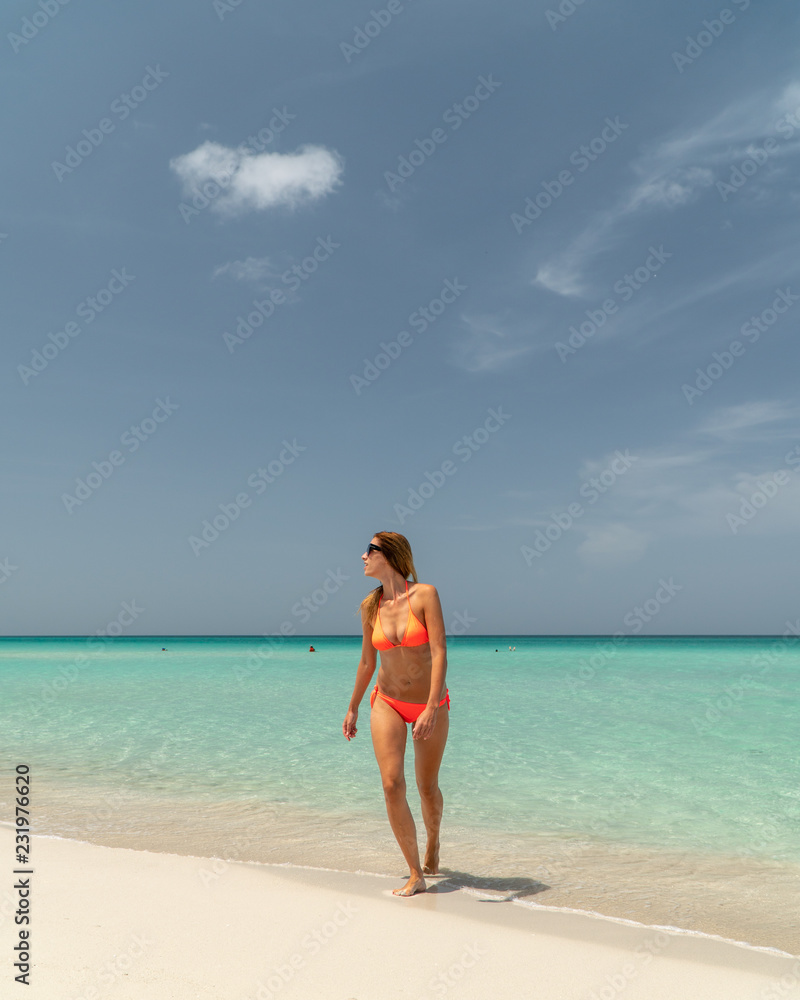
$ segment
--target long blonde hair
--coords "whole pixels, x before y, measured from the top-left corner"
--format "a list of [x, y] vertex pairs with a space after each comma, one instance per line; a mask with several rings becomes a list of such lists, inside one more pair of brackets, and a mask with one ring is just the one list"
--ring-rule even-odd
[[[383, 531], [373, 534], [378, 538], [383, 554], [390, 566], [402, 575], [405, 580], [410, 576], [414, 583], [418, 582], [417, 572], [415, 568], [410, 544], [404, 535], [394, 532]], [[367, 622], [373, 625], [376, 616], [379, 603], [383, 593], [383, 586], [379, 585], [367, 595], [361, 603], [360, 610], [367, 613]]]

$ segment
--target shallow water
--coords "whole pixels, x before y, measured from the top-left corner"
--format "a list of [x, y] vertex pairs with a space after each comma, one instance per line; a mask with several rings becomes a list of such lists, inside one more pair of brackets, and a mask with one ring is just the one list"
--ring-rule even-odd
[[[798, 760], [800, 643], [763, 637], [631, 638], [616, 646], [601, 638], [453, 638], [448, 645], [448, 683], [452, 699], [450, 737], [440, 777], [446, 805], [442, 866], [477, 879], [527, 878], [533, 900], [698, 929], [800, 952], [796, 898], [800, 880], [800, 764]], [[362, 702], [359, 736], [349, 744], [340, 733], [361, 648], [357, 637], [292, 638], [267, 647], [258, 638], [122, 638], [89, 646], [86, 639], [0, 639], [0, 745], [4, 764], [28, 763], [34, 775], [35, 830], [111, 844], [231, 858], [398, 872], [404, 867], [388, 826], [368, 730], [369, 700]], [[10, 781], [0, 800], [10, 801]]]

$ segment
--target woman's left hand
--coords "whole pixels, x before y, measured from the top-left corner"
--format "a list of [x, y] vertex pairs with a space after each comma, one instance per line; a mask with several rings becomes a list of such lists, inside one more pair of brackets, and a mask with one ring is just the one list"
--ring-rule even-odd
[[428, 739], [434, 732], [437, 718], [438, 708], [426, 707], [416, 720], [412, 728], [412, 738], [416, 740], [421, 739]]

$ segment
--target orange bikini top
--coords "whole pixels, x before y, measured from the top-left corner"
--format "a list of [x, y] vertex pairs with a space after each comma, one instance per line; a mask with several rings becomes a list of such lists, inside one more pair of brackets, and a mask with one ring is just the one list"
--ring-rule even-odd
[[[428, 643], [429, 639], [428, 633], [425, 627], [412, 612], [409, 600], [408, 605], [409, 614], [405, 631], [399, 647], [391, 643], [385, 635], [380, 619], [380, 597], [372, 638], [373, 645], [376, 649], [381, 650], [410, 646], [416, 646]], [[408, 581], [406, 581], [406, 592], [408, 601]]]

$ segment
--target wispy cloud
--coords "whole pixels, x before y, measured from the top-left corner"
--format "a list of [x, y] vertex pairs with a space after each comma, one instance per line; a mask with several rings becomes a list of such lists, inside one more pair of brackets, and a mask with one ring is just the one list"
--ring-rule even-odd
[[610, 565], [634, 562], [644, 555], [651, 540], [651, 534], [624, 523], [612, 522], [599, 526], [588, 526], [585, 530], [585, 539], [578, 547], [577, 552], [586, 562], [600, 562], [604, 565]]
[[770, 502], [769, 509], [747, 528], [760, 533], [800, 530], [799, 505], [800, 475], [786, 468], [787, 440], [800, 443], [800, 424], [797, 419], [797, 408], [782, 401], [763, 400], [720, 409], [706, 421], [689, 432], [689, 436], [706, 438], [703, 448], [666, 447], [642, 452], [635, 466], [610, 489], [602, 513], [612, 522], [619, 522], [648, 532], [654, 537], [730, 535], [726, 514], [738, 511], [742, 497], [749, 497], [779, 470], [789, 471], [789, 481]]
[[454, 363], [469, 372], [487, 372], [503, 370], [511, 366], [520, 358], [538, 350], [552, 349], [552, 345], [539, 342], [531, 330], [519, 331], [507, 316], [484, 315], [465, 315], [461, 317], [465, 331], [454, 344]]
[[658, 207], [670, 209], [688, 203], [697, 193], [710, 186], [713, 181], [713, 171], [705, 167], [687, 167], [677, 166], [670, 173], [649, 177], [633, 189], [623, 210], [624, 214], [632, 213], [643, 207]]
[[698, 434], [715, 437], [724, 442], [739, 443], [759, 443], [778, 442], [789, 439], [800, 438], [800, 405], [791, 402], [776, 400], [754, 401], [720, 409], [696, 429]]
[[[586, 275], [591, 261], [619, 241], [621, 228], [642, 212], [673, 211], [694, 202], [713, 186], [721, 172], [749, 154], [769, 136], [774, 136], [782, 117], [800, 107], [800, 83], [792, 81], [778, 93], [765, 91], [730, 104], [711, 119], [676, 133], [646, 148], [630, 166], [635, 179], [620, 195], [615, 205], [597, 214], [565, 249], [540, 265], [533, 281], [535, 285], [566, 297], [581, 297], [589, 294], [592, 286]], [[781, 173], [777, 159], [769, 162], [749, 188], [755, 196]], [[780, 153], [787, 154], [800, 152], [800, 136], [781, 137]]]
[[[760, 400], [718, 409], [705, 421], [687, 432], [689, 438], [704, 439], [701, 447], [676, 444], [636, 450], [636, 460], [631, 469], [611, 483], [596, 503], [587, 503], [577, 487], [553, 503], [551, 494], [508, 493], [509, 498], [522, 500], [527, 508], [524, 516], [510, 519], [510, 523], [536, 529], [552, 524], [553, 512], [563, 512], [571, 502], [580, 502], [585, 510], [569, 527], [576, 553], [588, 563], [609, 565], [634, 562], [642, 558], [654, 542], [683, 537], [733, 537], [728, 516], [740, 512], [742, 502], [776, 481], [776, 473], [783, 470], [784, 485], [767, 487], [769, 502], [747, 526], [748, 534], [795, 534], [800, 533], [800, 406], [782, 400]], [[576, 473], [584, 484], [610, 464], [610, 455], [585, 460]]]
[[319, 146], [306, 145], [294, 153], [253, 153], [245, 148], [230, 148], [208, 140], [191, 152], [172, 159], [169, 165], [181, 181], [184, 197], [190, 197], [203, 189], [203, 185], [213, 181], [221, 190], [211, 203], [212, 211], [225, 216], [237, 216], [249, 211], [261, 211], [276, 207], [294, 208], [330, 194], [341, 182], [343, 162], [338, 153]]

